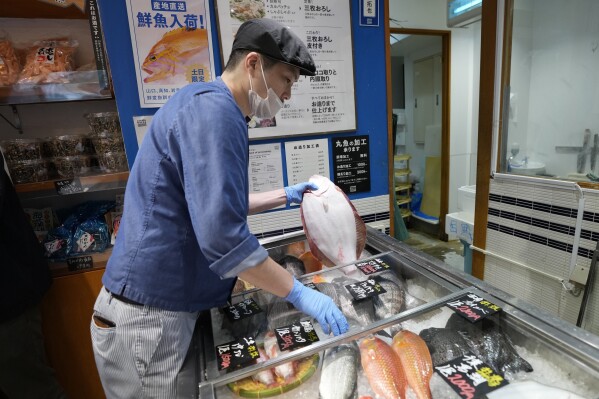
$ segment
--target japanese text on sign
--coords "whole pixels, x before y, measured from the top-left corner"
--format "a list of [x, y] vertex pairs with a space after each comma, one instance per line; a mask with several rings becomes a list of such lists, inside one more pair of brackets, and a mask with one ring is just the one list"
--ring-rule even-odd
[[370, 260], [356, 263], [355, 266], [360, 270], [366, 275], [372, 274], [378, 272], [389, 269], [391, 266], [384, 259], [380, 258], [377, 258]]
[[216, 353], [218, 361], [218, 369], [222, 370], [234, 367], [247, 365], [250, 362], [260, 357], [257, 346], [253, 337], [245, 337], [239, 340], [216, 346]]
[[464, 296], [449, 302], [446, 305], [471, 322], [475, 322], [483, 318], [493, 314], [501, 310], [500, 307], [472, 293], [469, 293]]
[[231, 321], [235, 321], [243, 319], [254, 315], [255, 314], [262, 312], [262, 310], [258, 304], [252, 299], [248, 298], [234, 305], [228, 307], [224, 309], [227, 316]]
[[454, 359], [447, 363], [435, 367], [435, 371], [451, 386], [454, 391], [463, 398], [472, 399], [495, 390], [509, 383], [504, 378], [481, 360], [469, 353], [461, 357]]
[[275, 329], [275, 333], [278, 345], [281, 351], [287, 350], [291, 350], [309, 345], [320, 340], [317, 335], [310, 320], [303, 320], [288, 326], [281, 327]]
[[355, 300], [359, 300], [378, 295], [387, 291], [380, 285], [376, 279], [372, 278], [371, 279], [357, 283], [353, 283], [345, 286]]

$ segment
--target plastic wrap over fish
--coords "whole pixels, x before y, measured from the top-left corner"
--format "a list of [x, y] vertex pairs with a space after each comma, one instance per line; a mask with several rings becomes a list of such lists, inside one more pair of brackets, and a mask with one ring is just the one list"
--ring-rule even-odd
[[[300, 209], [302, 222], [311, 252], [317, 258], [327, 266], [332, 266], [351, 263], [359, 259], [361, 254], [364, 249], [366, 240], [366, 227], [350, 200], [341, 189], [326, 177], [315, 175], [308, 179], [318, 186], [318, 190], [305, 192]], [[356, 270], [354, 266], [346, 268], [346, 272]]]

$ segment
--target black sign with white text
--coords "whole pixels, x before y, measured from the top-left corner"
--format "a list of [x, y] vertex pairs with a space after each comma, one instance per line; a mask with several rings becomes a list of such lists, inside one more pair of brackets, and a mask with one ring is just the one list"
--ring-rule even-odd
[[319, 341], [318, 335], [316, 333], [312, 324], [309, 320], [296, 322], [292, 325], [274, 329], [278, 345], [281, 351], [290, 350], [303, 347]]
[[363, 274], [368, 275], [390, 269], [391, 268], [390, 264], [390, 257], [387, 253], [387, 255], [369, 260], [355, 263], [355, 265]]
[[370, 172], [369, 149], [369, 135], [357, 136], [337, 137], [332, 140], [333, 148], [334, 183], [339, 187], [347, 194], [361, 192], [368, 192], [371, 188]]
[[352, 296], [356, 300], [361, 300], [369, 297], [376, 296], [382, 293], [385, 293], [386, 291], [379, 283], [375, 278], [372, 278], [361, 282], [353, 283], [345, 286], [348, 291]]
[[500, 307], [472, 293], [469, 293], [461, 297], [447, 303], [445, 304], [457, 313], [469, 321], [473, 323], [500, 311]]
[[239, 340], [216, 346], [215, 348], [218, 361], [218, 370], [222, 370], [246, 365], [252, 361], [260, 357], [258, 348], [253, 337], [245, 337]]
[[244, 300], [241, 302], [231, 306], [226, 307], [223, 309], [225, 314], [229, 319], [232, 322], [246, 318], [254, 315], [263, 311], [260, 307], [253, 299], [249, 298]]

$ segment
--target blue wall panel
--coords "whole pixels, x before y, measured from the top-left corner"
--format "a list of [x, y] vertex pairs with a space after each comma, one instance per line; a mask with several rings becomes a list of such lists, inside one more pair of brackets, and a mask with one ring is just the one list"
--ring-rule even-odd
[[[351, 0], [355, 83], [357, 120], [357, 131], [331, 134], [313, 135], [306, 137], [296, 136], [285, 139], [253, 140], [251, 144], [293, 141], [304, 139], [333, 138], [337, 136], [370, 135], [371, 183], [371, 191], [367, 193], [360, 193], [349, 195], [353, 199], [388, 194], [388, 179], [387, 134], [385, 52], [386, 40], [384, 26], [372, 27], [359, 26], [359, 0]], [[118, 110], [121, 122], [127, 155], [130, 166], [133, 164], [138, 148], [132, 116], [153, 115], [157, 109], [140, 107], [129, 28], [126, 5], [125, 1], [99, 0], [99, 7]], [[211, 24], [214, 43], [216, 73], [220, 75], [222, 71], [214, 2], [210, 1]], [[330, 169], [333, 173], [332, 156], [333, 143], [329, 141], [331, 163]], [[286, 172], [285, 158], [283, 153], [283, 168]], [[386, 16], [381, 16], [380, 21], [386, 21]]]

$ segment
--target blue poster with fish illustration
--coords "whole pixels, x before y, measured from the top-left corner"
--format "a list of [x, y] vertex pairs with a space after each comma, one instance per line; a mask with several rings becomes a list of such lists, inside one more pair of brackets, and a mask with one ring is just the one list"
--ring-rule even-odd
[[208, 0], [173, 1], [127, 0], [128, 17], [138, 85], [140, 104], [141, 108], [158, 108], [181, 88], [192, 82], [212, 81], [215, 76]]

